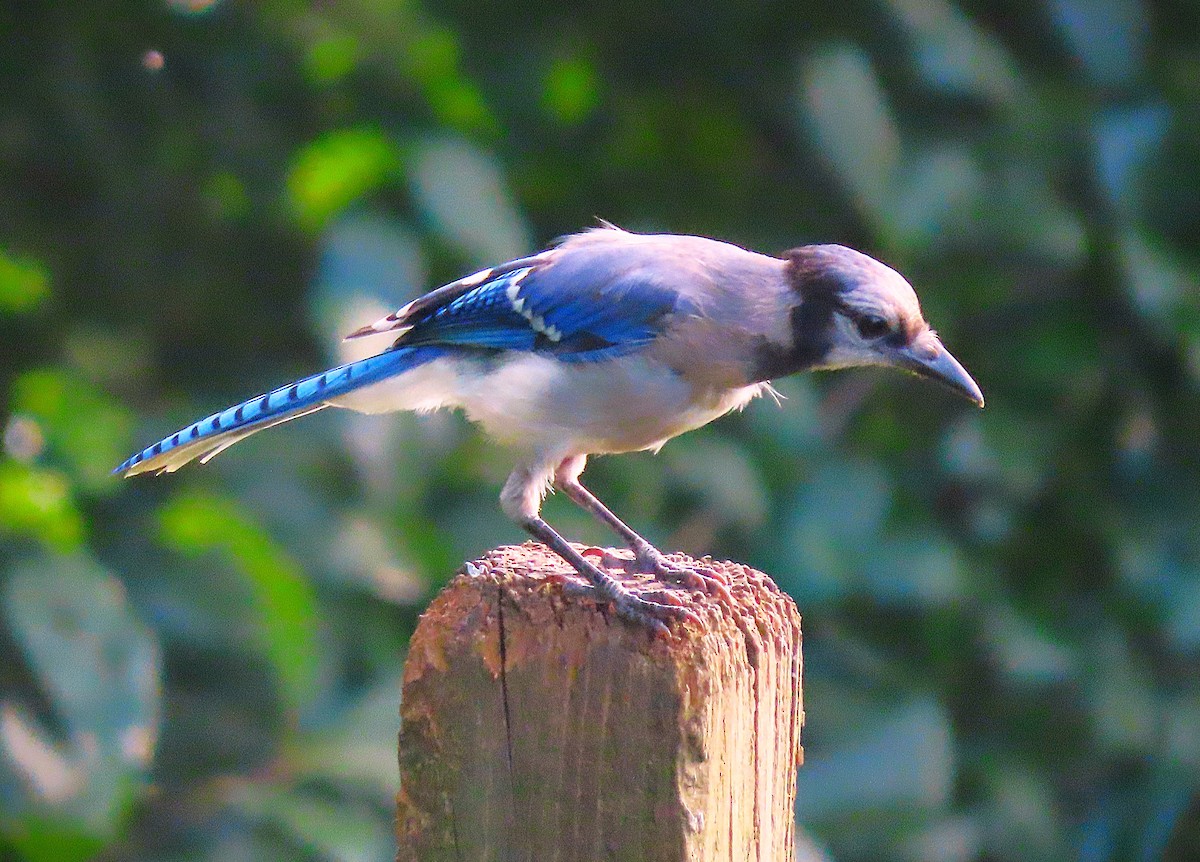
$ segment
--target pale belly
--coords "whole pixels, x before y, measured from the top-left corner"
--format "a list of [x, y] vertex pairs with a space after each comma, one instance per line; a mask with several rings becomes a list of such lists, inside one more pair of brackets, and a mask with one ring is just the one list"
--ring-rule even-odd
[[649, 358], [629, 357], [604, 362], [567, 364], [533, 354], [523, 354], [478, 373], [467, 374], [455, 364], [470, 361], [450, 358], [433, 361], [401, 376], [338, 398], [335, 404], [367, 413], [459, 407], [500, 444], [541, 456], [566, 457], [571, 455], [614, 453], [657, 448], [672, 437], [701, 426], [731, 410], [740, 408], [763, 391], [764, 383], [729, 389], [699, 391], [673, 371]]

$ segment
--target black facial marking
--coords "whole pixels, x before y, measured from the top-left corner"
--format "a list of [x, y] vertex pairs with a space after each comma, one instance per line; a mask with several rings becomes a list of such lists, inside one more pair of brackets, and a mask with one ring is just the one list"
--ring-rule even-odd
[[866, 276], [866, 264], [870, 259], [850, 249], [836, 245], [811, 245], [791, 250], [786, 255], [788, 262], [787, 274], [792, 288], [805, 300], [824, 297], [833, 302]]
[[833, 314], [838, 305], [831, 296], [816, 294], [791, 309], [790, 317], [792, 344], [787, 347], [764, 341], [758, 350], [756, 376], [757, 380], [767, 380], [810, 368], [820, 364], [830, 350], [832, 341]]
[[843, 253], [850, 251], [839, 246], [807, 246], [787, 252], [787, 278], [799, 301], [790, 311], [791, 344], [786, 346], [765, 341], [758, 350], [756, 379], [765, 380], [793, 373], [820, 365], [832, 347], [833, 316], [836, 311], [845, 311], [841, 296], [853, 279], [853, 259], [848, 266], [843, 259]]

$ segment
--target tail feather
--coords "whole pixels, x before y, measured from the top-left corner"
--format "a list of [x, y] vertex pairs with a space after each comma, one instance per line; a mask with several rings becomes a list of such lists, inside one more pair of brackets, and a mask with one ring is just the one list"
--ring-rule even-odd
[[228, 447], [254, 433], [330, 406], [330, 399], [401, 373], [446, 353], [441, 347], [417, 347], [396, 349], [314, 375], [255, 397], [194, 423], [132, 456], [112, 472], [130, 477], [145, 472], [172, 472], [198, 457], [203, 464]]

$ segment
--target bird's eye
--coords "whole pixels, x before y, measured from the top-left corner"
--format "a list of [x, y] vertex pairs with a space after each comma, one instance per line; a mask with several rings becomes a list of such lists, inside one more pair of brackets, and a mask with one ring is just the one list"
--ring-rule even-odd
[[873, 315], [866, 315], [856, 319], [855, 324], [859, 334], [865, 339], [875, 339], [883, 336], [890, 332], [891, 328], [887, 320], [879, 316]]

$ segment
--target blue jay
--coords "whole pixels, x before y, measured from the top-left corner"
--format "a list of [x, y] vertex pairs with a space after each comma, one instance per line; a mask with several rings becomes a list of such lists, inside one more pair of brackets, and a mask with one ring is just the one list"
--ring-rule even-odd
[[286, 385], [198, 421], [129, 458], [115, 473], [171, 472], [197, 458], [203, 463], [248, 435], [331, 406], [367, 413], [460, 408], [493, 439], [517, 452], [517, 462], [499, 497], [505, 514], [567, 561], [619, 616], [662, 632], [665, 621], [693, 618], [665, 592], [636, 593], [576, 549], [539, 516], [544, 495], [554, 486], [609, 527], [632, 549], [637, 570], [695, 587], [714, 587], [709, 577], [679, 568], [604, 506], [578, 481], [589, 455], [657, 449], [677, 435], [704, 425], [768, 391], [770, 379], [800, 371], [874, 365], [897, 367], [939, 381], [982, 407], [982, 391], [924, 320], [914, 290], [899, 273], [864, 254], [839, 245], [807, 245], [774, 258], [706, 237], [634, 234], [606, 224], [567, 237], [546, 251], [474, 273], [420, 297], [348, 338], [388, 335], [394, 339], [388, 350]]

